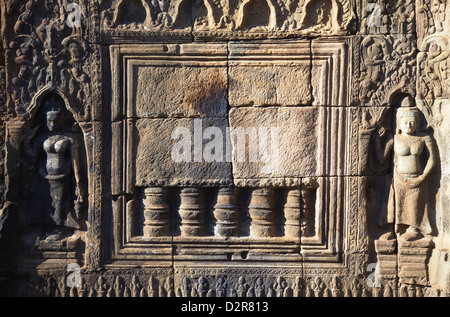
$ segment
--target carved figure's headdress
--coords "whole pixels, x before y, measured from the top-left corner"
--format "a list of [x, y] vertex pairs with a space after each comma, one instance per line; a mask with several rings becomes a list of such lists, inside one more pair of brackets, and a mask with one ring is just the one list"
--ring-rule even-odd
[[419, 110], [415, 107], [400, 107], [397, 111], [397, 118], [406, 117], [415, 117], [417, 120], [419, 117]]
[[416, 108], [414, 104], [414, 100], [409, 96], [405, 96], [402, 101], [401, 106], [397, 111], [397, 118], [404, 117], [415, 117], [417, 120], [419, 117], [419, 112], [418, 108]]

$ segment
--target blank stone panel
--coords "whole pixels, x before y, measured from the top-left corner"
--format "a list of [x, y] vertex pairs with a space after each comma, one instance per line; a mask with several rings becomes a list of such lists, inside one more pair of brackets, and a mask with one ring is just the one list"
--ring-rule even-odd
[[225, 116], [227, 109], [227, 72], [225, 67], [206, 67], [175, 65], [162, 66], [148, 65], [143, 64], [134, 66], [132, 76], [135, 81], [131, 92], [131, 107], [135, 107], [135, 115], [138, 117], [158, 117], [167, 116], [190, 117], [194, 116], [201, 117], [207, 116], [210, 117]]
[[[218, 185], [231, 183], [231, 163], [226, 162], [226, 149], [225, 136], [227, 123], [227, 119], [190, 119], [184, 118], [172, 119], [140, 119], [136, 121], [133, 137], [135, 160], [135, 167], [136, 175], [135, 186], [147, 186], [152, 185], [173, 186], [190, 184], [203, 185]], [[215, 131], [220, 132], [211, 139], [203, 138], [203, 132], [210, 127], [214, 127]], [[217, 156], [213, 157], [204, 156], [212, 152], [207, 145], [211, 142], [211, 147], [215, 148]], [[182, 129], [190, 134], [178, 134], [176, 129]], [[176, 151], [180, 156], [175, 155]]]
[[298, 41], [287, 44], [283, 49], [275, 42], [269, 44], [233, 42], [229, 44], [229, 102], [232, 107], [253, 105], [258, 106], [276, 105], [285, 106], [307, 105], [311, 103], [310, 60], [310, 41]]
[[[317, 108], [309, 107], [241, 107], [230, 110], [230, 126], [237, 131], [236, 136], [232, 135], [233, 153], [233, 175], [237, 184], [268, 183], [278, 183], [277, 179], [293, 179], [301, 177], [316, 175], [317, 168], [318, 124], [319, 112]], [[240, 158], [240, 152], [245, 152], [246, 158], [244, 162]], [[251, 151], [255, 152], [256, 161], [251, 161]], [[244, 148], [239, 138], [246, 140]], [[270, 155], [266, 160], [264, 154]], [[264, 142], [266, 137], [269, 142]]]

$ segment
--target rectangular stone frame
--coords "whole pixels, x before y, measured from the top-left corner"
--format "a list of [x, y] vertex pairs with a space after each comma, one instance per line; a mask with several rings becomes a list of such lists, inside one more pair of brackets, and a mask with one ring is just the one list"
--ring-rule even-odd
[[[133, 159], [124, 153], [130, 153], [132, 141], [128, 136], [134, 124], [133, 114], [127, 107], [129, 101], [127, 87], [124, 83], [129, 67], [137, 60], [153, 60], [161, 61], [168, 56], [175, 59], [209, 59], [214, 63], [223, 63], [229, 68], [229, 56], [221, 54], [206, 56], [200, 52], [205, 49], [211, 51], [214, 46], [220, 47], [221, 43], [179, 44], [154, 44], [114, 45], [110, 47], [112, 93], [111, 116], [112, 123], [111, 130], [113, 143], [121, 146], [112, 147], [111, 160], [112, 179], [111, 184], [113, 196], [117, 197], [113, 203], [113, 238], [111, 259], [117, 266], [128, 265], [135, 261], [144, 261], [150, 266], [157, 261], [170, 265], [172, 261], [187, 261], [193, 265], [205, 260], [226, 261], [230, 259], [244, 261], [272, 261], [298, 263], [302, 262], [313, 270], [317, 268], [337, 268], [344, 269], [349, 262], [343, 259], [349, 247], [353, 242], [348, 230], [352, 218], [350, 204], [356, 198], [349, 192], [348, 181], [348, 153], [352, 146], [344, 141], [351, 128], [351, 118], [346, 106], [350, 103], [348, 90], [350, 86], [346, 64], [352, 54], [350, 38], [340, 37], [318, 40], [313, 40], [306, 58], [311, 60], [311, 89], [312, 95], [319, 93], [322, 98], [311, 102], [318, 109], [322, 133], [319, 137], [320, 152], [318, 156], [323, 158], [319, 163], [316, 178], [319, 184], [316, 205], [316, 215], [317, 231], [314, 237], [303, 237], [296, 241], [277, 237], [257, 240], [246, 237], [234, 237], [226, 239], [215, 237], [197, 237], [193, 239], [181, 237], [164, 237], [154, 238], [134, 237], [129, 226], [129, 217], [133, 215], [135, 202], [130, 195], [134, 193], [133, 176]], [[250, 252], [244, 260], [241, 256], [242, 250], [247, 253], [249, 244], [256, 253]], [[191, 52], [179, 48], [183, 46], [194, 48]], [[280, 255], [266, 256], [274, 252]], [[174, 255], [174, 245], [178, 251]]]

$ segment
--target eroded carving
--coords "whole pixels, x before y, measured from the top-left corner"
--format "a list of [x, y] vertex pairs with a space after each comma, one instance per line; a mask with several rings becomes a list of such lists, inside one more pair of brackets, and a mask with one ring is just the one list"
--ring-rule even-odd
[[39, 121], [32, 127], [24, 132], [24, 149], [27, 166], [27, 171], [31, 177], [27, 190], [32, 193], [27, 215], [24, 220], [23, 226], [34, 224], [43, 225], [44, 239], [59, 240], [72, 235], [74, 230], [86, 228], [84, 222], [86, 216], [84, 212], [86, 197], [86, 189], [83, 176], [81, 155], [82, 151], [82, 141], [76, 131], [72, 130], [72, 127], [76, 129], [74, 122], [70, 122], [64, 101], [58, 94], [50, 93], [44, 97], [40, 110], [41, 117], [35, 118], [45, 120], [45, 127]]
[[[395, 224], [395, 232], [401, 233], [404, 240], [414, 240], [432, 233], [432, 225], [430, 222], [427, 200], [427, 188], [426, 181], [437, 161], [434, 142], [430, 135], [424, 134], [416, 133], [419, 123], [419, 111], [413, 107], [412, 98], [407, 96], [403, 99], [401, 107], [397, 110], [396, 119], [397, 126], [395, 135], [389, 139], [386, 144], [385, 149], [381, 149], [380, 143], [376, 143], [378, 148], [377, 152], [379, 160], [382, 162], [388, 158], [388, 154], [392, 151], [394, 152], [394, 159], [393, 182], [389, 198], [387, 217], [381, 222]], [[426, 164], [423, 168], [420, 163], [420, 158], [424, 152], [425, 147], [429, 154]], [[394, 238], [392, 230], [386, 234], [382, 236], [382, 239], [390, 239]], [[382, 127], [378, 132], [380, 136], [383, 136], [385, 131]]]
[[388, 105], [390, 102], [389, 98], [395, 93], [403, 92], [414, 95], [415, 91], [415, 79], [416, 73], [415, 69], [416, 61], [414, 57], [417, 51], [414, 37], [407, 35], [403, 35], [395, 37], [374, 35], [365, 37], [361, 44], [361, 55], [362, 59], [359, 96], [360, 101], [365, 105], [378, 106]]
[[103, 5], [102, 19], [105, 30], [113, 32], [117, 30], [127, 30], [156, 32], [161, 31], [188, 31], [192, 30], [199, 33], [220, 34], [224, 32], [235, 33], [237, 37], [246, 37], [246, 32], [257, 33], [276, 32], [302, 34], [342, 34], [348, 32], [353, 23], [353, 10], [350, 1], [332, 0], [334, 1], [312, 0], [286, 1], [262, 0], [242, 0], [238, 1], [224, 0], [204, 0], [200, 1], [186, 0], [180, 0], [172, 2], [161, 0], [162, 1], [137, 0], [129, 1], [117, 0], [108, 5]]
[[[35, 1], [29, 0], [26, 5], [21, 7], [20, 13], [14, 26], [15, 37], [8, 43], [11, 50], [16, 53], [12, 61], [16, 66], [12, 68], [11, 97], [14, 111], [18, 116], [25, 113], [35, 94], [45, 87], [62, 89], [68, 92], [72, 102], [70, 106], [77, 110], [80, 118], [84, 118], [88, 112], [82, 107], [86, 104], [85, 100], [91, 93], [89, 70], [89, 66], [85, 64], [90, 48], [84, 37], [83, 26], [85, 13], [81, 5], [76, 4], [80, 15], [76, 23], [67, 23], [70, 13], [68, 4], [63, 1], [48, 2], [43, 8], [38, 6]], [[15, 6], [11, 3], [10, 11]]]

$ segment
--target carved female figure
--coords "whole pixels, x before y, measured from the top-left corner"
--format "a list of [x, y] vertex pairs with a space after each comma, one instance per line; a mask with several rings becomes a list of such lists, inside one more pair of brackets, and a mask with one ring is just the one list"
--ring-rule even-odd
[[[46, 125], [47, 130], [35, 137], [37, 129], [32, 131], [33, 135], [25, 138], [25, 150], [32, 163], [38, 169], [36, 186], [33, 190], [33, 197], [32, 216], [37, 223], [51, 224], [54, 229], [50, 232], [59, 235], [68, 227], [76, 228], [80, 210], [83, 200], [83, 189], [80, 172], [79, 145], [76, 137], [72, 131], [67, 131], [65, 125], [64, 102], [58, 95], [54, 94], [44, 102]], [[69, 219], [73, 219], [71, 224]]]
[[[429, 219], [426, 192], [427, 188], [425, 182], [428, 176], [436, 164], [436, 158], [434, 144], [430, 135], [417, 133], [419, 117], [419, 112], [416, 108], [412, 107], [412, 99], [409, 97], [405, 97], [402, 102], [402, 106], [397, 111], [397, 130], [395, 135], [387, 141], [385, 150], [383, 152], [378, 137], [377, 148], [377, 154], [378, 158], [381, 162], [385, 161], [392, 149], [394, 153], [394, 160], [393, 181], [389, 197], [387, 215], [386, 219], [382, 219], [382, 222], [391, 224], [395, 223], [395, 231], [399, 233], [403, 229], [407, 228], [401, 236], [406, 240], [414, 240], [420, 238], [425, 234], [430, 234], [432, 230]], [[429, 154], [425, 168], [422, 171], [421, 158], [426, 148]], [[390, 239], [394, 238], [394, 232], [388, 232], [381, 237], [381, 239]], [[384, 136], [384, 130], [382, 127], [378, 132], [380, 136]]]

